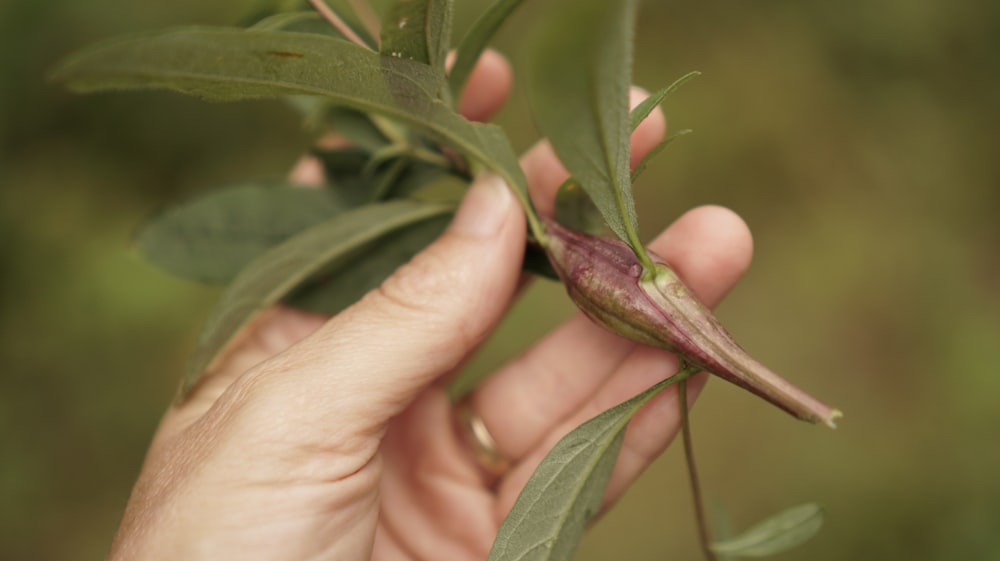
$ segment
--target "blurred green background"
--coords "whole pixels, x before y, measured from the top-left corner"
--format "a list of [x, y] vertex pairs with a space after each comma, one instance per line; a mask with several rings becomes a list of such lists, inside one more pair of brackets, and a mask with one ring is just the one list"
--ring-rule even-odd
[[[721, 382], [712, 383], [694, 414], [698, 456], [707, 496], [739, 529], [776, 510], [810, 499], [826, 505], [829, 523], [815, 540], [780, 559], [1000, 559], [1000, 378], [995, 355], [1000, 346], [1000, 150], [1000, 4], [987, 2], [766, 0], [645, 3], [638, 36], [636, 82], [654, 90], [693, 68], [704, 73], [666, 104], [672, 126], [696, 130], [656, 160], [638, 188], [644, 234], [651, 236], [688, 208], [705, 203], [728, 205], [746, 218], [756, 237], [755, 265], [718, 312], [738, 339], [764, 362], [847, 413], [837, 432], [802, 424]], [[295, 114], [278, 102], [215, 105], [160, 92], [77, 97], [44, 82], [54, 61], [73, 49], [114, 34], [186, 23], [230, 24], [248, 12], [253, 0], [142, 2], [111, 0], [0, 1], [0, 416], [0, 558], [16, 561], [103, 558], [158, 417], [169, 402], [197, 330], [218, 292], [166, 277], [129, 251], [130, 234], [148, 216], [168, 202], [238, 179], [281, 177], [309, 142]], [[586, 538], [578, 559], [698, 559], [680, 451], [675, 446]], [[572, 312], [555, 284], [537, 284], [473, 367], [484, 369], [510, 355]], [[522, 150], [537, 137], [519, 90], [499, 118]], [[531, 55], [517, 44], [534, 11], [530, 5], [513, 18], [497, 43], [515, 62]], [[484, 3], [458, 1], [458, 27], [464, 29]]]

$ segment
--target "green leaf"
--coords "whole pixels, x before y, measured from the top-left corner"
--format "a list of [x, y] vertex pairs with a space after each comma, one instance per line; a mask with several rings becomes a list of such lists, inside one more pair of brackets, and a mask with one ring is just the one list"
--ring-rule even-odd
[[178, 276], [207, 283], [227, 283], [245, 266], [257, 256], [294, 235], [331, 217], [351, 205], [339, 199], [331, 191], [284, 184], [246, 184], [221, 189], [168, 209], [143, 227], [136, 238], [138, 250], [155, 264]]
[[464, 196], [469, 184], [469, 178], [419, 161], [414, 161], [400, 175], [387, 194], [387, 198], [411, 198], [427, 201], [444, 202], [455, 205]]
[[628, 106], [633, 30], [637, 0], [553, 0], [553, 12], [541, 18], [540, 38], [533, 43], [534, 61], [529, 76], [529, 90], [532, 95], [535, 116], [542, 133], [548, 136], [560, 160], [591, 197], [611, 229], [652, 267], [640, 241], [630, 179], [629, 110]]
[[330, 109], [327, 117], [332, 124], [334, 131], [345, 138], [352, 144], [369, 152], [374, 152], [388, 144], [389, 140], [372, 121], [369, 116], [362, 112], [342, 107], [335, 107]]
[[[593, 201], [572, 177], [561, 185], [556, 196], [555, 216], [560, 223], [571, 228], [596, 235], [602, 231], [604, 223], [599, 210]], [[671, 85], [653, 94], [638, 105], [629, 113], [631, 134], [664, 99], [686, 81], [701, 73], [693, 72], [686, 75]], [[652, 158], [664, 150], [668, 144], [678, 137], [690, 133], [686, 128], [661, 142], [647, 153], [631, 172], [630, 181], [634, 184], [645, 170]]]
[[668, 86], [652, 94], [635, 107], [630, 114], [630, 130], [634, 132], [641, 122], [646, 119], [653, 109], [662, 103], [669, 95], [677, 90], [681, 86], [688, 81], [702, 74], [697, 71], [693, 71], [684, 75]]
[[823, 509], [815, 503], [806, 503], [782, 511], [735, 537], [722, 542], [713, 543], [711, 549], [716, 553], [741, 557], [762, 557], [776, 554], [785, 551], [803, 543], [814, 536], [823, 525]]
[[452, 218], [450, 214], [431, 218], [388, 234], [365, 247], [364, 253], [349, 264], [325, 274], [321, 271], [315, 280], [298, 290], [284, 301], [288, 305], [324, 314], [336, 314], [357, 301], [368, 292], [376, 288], [399, 267], [409, 261], [442, 233]]
[[558, 222], [574, 230], [596, 235], [604, 231], [604, 221], [597, 207], [589, 196], [576, 181], [571, 178], [563, 183], [557, 191], [555, 203], [555, 217]]
[[576, 428], [557, 443], [533, 473], [501, 526], [488, 558], [489, 561], [569, 561], [575, 552], [589, 521], [599, 512], [607, 483], [612, 473], [628, 422], [641, 407], [667, 386], [691, 374], [684, 372], [670, 377], [628, 401], [606, 411]]
[[364, 148], [353, 145], [341, 148], [329, 149], [315, 148], [310, 153], [317, 158], [323, 166], [326, 178], [335, 181], [343, 177], [357, 175], [368, 163], [370, 156], [370, 152]]
[[415, 61], [430, 65], [444, 77], [445, 61], [449, 47], [453, 7], [453, 0], [397, 0], [386, 15], [382, 25], [382, 54]]
[[487, 9], [475, 22], [463, 38], [456, 51], [456, 57], [449, 74], [449, 84], [453, 97], [458, 98], [468, 79], [476, 62], [489, 42], [502, 25], [522, 2], [522, 0], [498, 0]]
[[425, 134], [501, 175], [513, 189], [528, 214], [534, 233], [543, 232], [529, 199], [526, 180], [507, 137], [500, 127], [467, 121], [436, 96], [444, 79], [425, 64], [381, 55], [337, 38], [289, 32], [192, 27], [149, 33], [111, 41], [83, 50], [66, 60], [52, 73], [52, 78], [80, 91], [127, 89], [167, 89], [220, 101], [274, 97], [292, 94], [321, 95], [356, 110], [382, 114], [422, 130]]
[[646, 154], [633, 170], [631, 176], [631, 182], [636, 182], [643, 173], [651, 160], [659, 154], [671, 143], [678, 138], [691, 133], [691, 129], [684, 129], [672, 135], [659, 143]]
[[257, 312], [278, 302], [319, 275], [327, 275], [355, 261], [373, 243], [399, 230], [452, 211], [451, 206], [405, 201], [393, 201], [387, 203], [370, 205], [342, 213], [291, 238], [258, 257], [237, 275], [207, 320], [185, 379], [184, 391], [189, 390], [217, 354]]

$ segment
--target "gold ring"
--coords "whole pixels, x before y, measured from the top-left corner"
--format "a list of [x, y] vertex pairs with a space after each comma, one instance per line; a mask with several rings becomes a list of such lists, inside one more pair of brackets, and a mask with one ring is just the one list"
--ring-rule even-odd
[[457, 429], [461, 438], [467, 445], [474, 458], [483, 470], [488, 474], [495, 477], [503, 474], [510, 468], [510, 462], [498, 450], [496, 442], [480, 416], [474, 412], [468, 399], [464, 399], [455, 405], [455, 416]]

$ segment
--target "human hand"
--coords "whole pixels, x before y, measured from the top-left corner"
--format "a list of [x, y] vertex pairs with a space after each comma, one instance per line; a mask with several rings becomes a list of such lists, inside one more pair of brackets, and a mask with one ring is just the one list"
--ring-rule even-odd
[[[485, 560], [500, 523], [535, 467], [560, 437], [585, 420], [651, 386], [676, 370], [676, 359], [664, 352], [635, 344], [599, 328], [579, 313], [488, 379], [468, 399], [467, 404], [488, 427], [500, 455], [510, 463], [501, 474], [483, 469], [454, 427], [453, 409], [446, 392], [447, 380], [491, 332], [517, 293], [525, 234], [524, 215], [509, 191], [493, 176], [478, 177], [445, 234], [361, 301], [330, 320], [284, 307], [263, 312], [214, 363], [191, 394], [168, 411], [155, 437], [111, 551], [112, 559], [189, 559]], [[752, 246], [746, 227], [732, 212], [716, 207], [702, 207], [683, 216], [649, 246], [671, 264], [703, 301], [712, 306], [736, 282], [748, 264]], [[630, 424], [605, 500], [611, 504], [674, 437], [679, 423], [676, 390], [671, 388], [650, 401]], [[510, 70], [498, 55], [487, 54], [475, 71], [460, 108], [469, 118], [485, 118], [501, 104], [509, 85]], [[540, 212], [551, 212], [555, 191], [566, 173], [543, 142], [524, 155], [522, 162]], [[632, 136], [636, 161], [657, 143], [666, 129], [662, 115], [655, 113]], [[693, 397], [705, 381], [701, 375], [687, 383]]]

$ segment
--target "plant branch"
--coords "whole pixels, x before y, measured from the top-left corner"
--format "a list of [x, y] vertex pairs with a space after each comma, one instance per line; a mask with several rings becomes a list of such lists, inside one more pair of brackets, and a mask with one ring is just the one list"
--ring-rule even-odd
[[324, 0], [309, 0], [310, 5], [329, 23], [347, 39], [352, 42], [369, 50], [371, 50], [370, 46], [347, 25], [346, 22], [329, 7]]
[[687, 398], [687, 386], [686, 379], [682, 379], [678, 384], [678, 394], [681, 416], [682, 432], [685, 456], [694, 505], [701, 547], [707, 561], [716, 561], [716, 557], [711, 548], [711, 538], [708, 520], [706, 514], [694, 457], [692, 440], [690, 428], [689, 412]]

